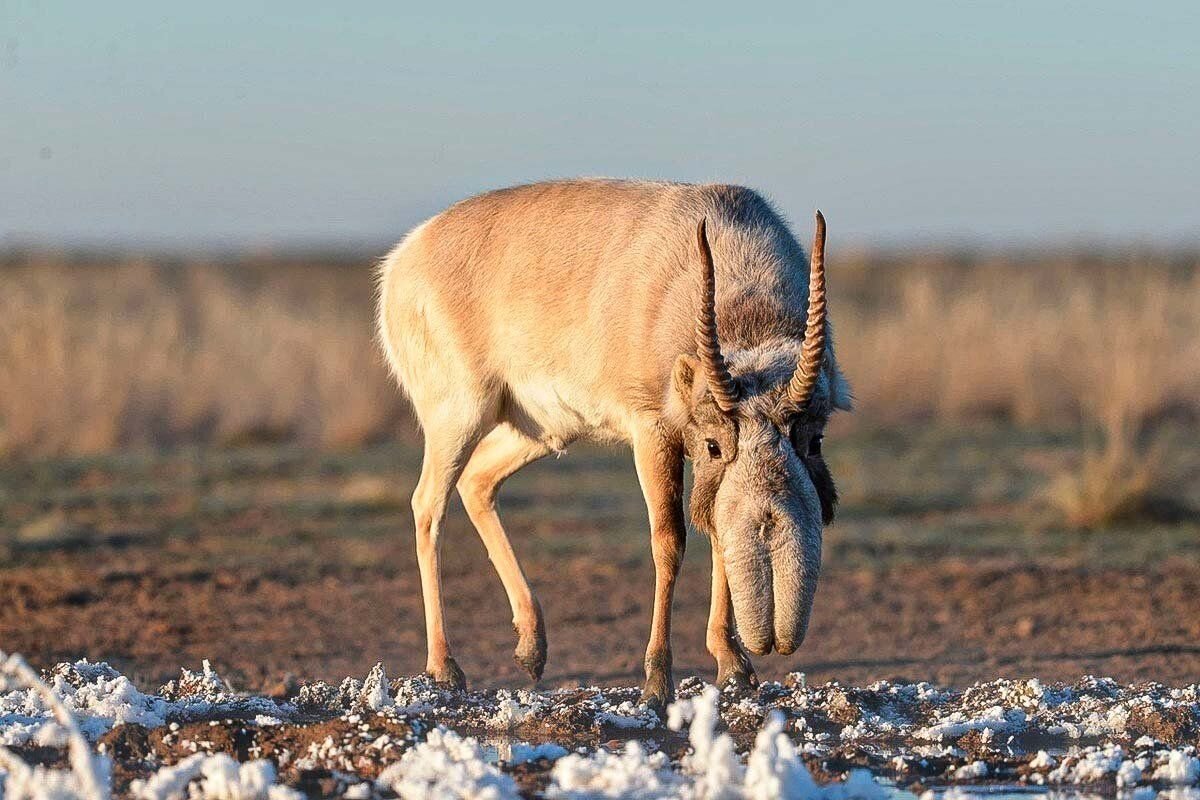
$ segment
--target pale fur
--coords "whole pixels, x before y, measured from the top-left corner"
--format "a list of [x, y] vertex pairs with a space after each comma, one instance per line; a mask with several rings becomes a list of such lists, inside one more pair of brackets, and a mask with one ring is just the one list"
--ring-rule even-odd
[[[438, 530], [450, 487], [456, 482], [505, 582], [524, 649], [541, 634], [541, 616], [494, 514], [494, 493], [500, 482], [527, 462], [583, 438], [632, 443], [651, 518], [658, 578], [652, 644], [647, 656], [649, 693], [651, 661], [666, 659], [669, 682], [669, 603], [683, 541], [678, 508], [682, 473], [675, 477], [693, 405], [672, 392], [672, 375], [679, 356], [695, 353], [695, 325], [702, 294], [695, 228], [705, 218], [715, 265], [717, 323], [725, 359], [749, 395], [765, 397], [785, 385], [794, 370], [803, 337], [808, 280], [806, 255], [775, 211], [756, 193], [743, 187], [590, 179], [517, 186], [464, 200], [415, 228], [381, 263], [377, 328], [390, 365], [411, 400], [426, 436], [425, 465], [414, 499], [430, 644], [429, 669], [437, 676], [460, 678], [443, 638], [437, 572]], [[849, 389], [836, 366], [830, 337], [823, 372], [808, 413], [822, 420], [833, 408], [849, 408]], [[482, 467], [472, 455], [477, 446], [490, 453]], [[706, 390], [698, 384], [696, 403]]]
[[[775, 343], [774, 351], [799, 354], [807, 292], [806, 256], [777, 216], [755, 192], [739, 187], [600, 180], [536, 183], [490, 193], [462, 201], [418, 227], [386, 258], [381, 268], [379, 326], [390, 364], [418, 408], [426, 396], [475, 404], [486, 398], [502, 405], [503, 416], [529, 435], [556, 448], [582, 437], [630, 441], [636, 417], [661, 417], [675, 356], [694, 351], [694, 326], [700, 294], [694, 234], [696, 220], [707, 217], [717, 276], [717, 316], [723, 347], [735, 375], [748, 359], [739, 352]], [[844, 382], [838, 380], [833, 405], [850, 405]], [[738, 318], [747, 307], [761, 312], [748, 322]], [[466, 381], [429, 379], [436, 373]], [[795, 362], [782, 366], [789, 377]]]

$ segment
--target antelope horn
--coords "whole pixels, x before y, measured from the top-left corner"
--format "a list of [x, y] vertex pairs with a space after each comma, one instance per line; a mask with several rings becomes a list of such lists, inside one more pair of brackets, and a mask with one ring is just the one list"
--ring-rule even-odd
[[706, 219], [701, 219], [696, 233], [703, 267], [703, 293], [696, 328], [696, 346], [700, 356], [701, 366], [711, 392], [718, 407], [725, 413], [733, 412], [737, 404], [737, 389], [721, 352], [716, 323], [715, 302], [715, 267], [706, 234]]
[[802, 349], [797, 368], [788, 385], [786, 395], [788, 402], [797, 409], [803, 408], [810, 400], [820, 372], [825, 352], [827, 311], [824, 260], [826, 225], [822, 213], [818, 210], [815, 215], [816, 222], [810, 262], [809, 293], [806, 326]]

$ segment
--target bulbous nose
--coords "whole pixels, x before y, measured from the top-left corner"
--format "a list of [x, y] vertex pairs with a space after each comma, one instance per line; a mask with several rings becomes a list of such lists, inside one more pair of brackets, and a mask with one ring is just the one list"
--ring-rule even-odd
[[748, 652], [753, 655], [761, 656], [770, 654], [774, 646], [773, 633], [769, 627], [763, 627], [749, 637], [743, 634], [743, 630], [739, 627], [738, 631]]
[[748, 516], [754, 521], [745, 527], [741, 536], [723, 546], [739, 633], [748, 651], [756, 655], [767, 654], [773, 650], [785, 655], [795, 652], [805, 638], [817, 578], [815, 565], [819, 565], [819, 550], [810, 552], [814, 546], [819, 549], [819, 538], [815, 543], [802, 522], [785, 507], [764, 506]]

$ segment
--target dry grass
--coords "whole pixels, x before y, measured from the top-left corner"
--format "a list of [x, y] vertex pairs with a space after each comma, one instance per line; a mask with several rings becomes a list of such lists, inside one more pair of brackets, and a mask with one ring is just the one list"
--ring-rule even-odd
[[1115, 256], [1102, 260], [1091, 258], [947, 260], [921, 257], [881, 264], [859, 259], [837, 277], [846, 295], [834, 308], [840, 356], [854, 382], [861, 416], [871, 421], [899, 421], [921, 416], [953, 421], [991, 415], [1024, 424], [1069, 425], [1085, 417], [1104, 421], [1115, 406], [1136, 424], [1174, 411], [1194, 415], [1200, 411], [1200, 275], [1194, 258], [1174, 260]]
[[[12, 256], [0, 264], [0, 454], [70, 453], [195, 441], [226, 443], [265, 437], [338, 447], [413, 431], [372, 339], [371, 263], [252, 258], [226, 263], [184, 263], [133, 259], [85, 260], [45, 256]], [[992, 258], [929, 256], [859, 257], [844, 254], [831, 262], [832, 304], [842, 364], [854, 383], [859, 411], [849, 424], [888, 424], [932, 418], [956, 421], [990, 415], [1038, 425], [1076, 424], [1082, 416], [1104, 419], [1114, 401], [1134, 426], [1168, 413], [1200, 414], [1200, 274], [1195, 257], [1086, 256]]]
[[199, 440], [219, 442], [286, 438], [332, 446], [353, 445], [396, 428], [403, 417], [399, 402], [371, 338], [369, 267], [249, 264], [240, 269], [209, 264], [158, 267], [142, 261], [84, 265], [41, 259], [4, 268], [0, 281], [0, 450], [40, 453], [91, 452], [119, 447]]
[[1077, 469], [1062, 472], [1052, 477], [1043, 494], [1043, 498], [1053, 514], [1052, 522], [1076, 529], [1091, 530], [1119, 522], [1152, 519], [1166, 511], [1165, 506], [1175, 503], [1157, 492], [1167, 482], [1158, 447], [1139, 444], [1136, 427], [1118, 415], [1112, 415], [1106, 422], [1098, 443], [1094, 443], [1083, 451]]

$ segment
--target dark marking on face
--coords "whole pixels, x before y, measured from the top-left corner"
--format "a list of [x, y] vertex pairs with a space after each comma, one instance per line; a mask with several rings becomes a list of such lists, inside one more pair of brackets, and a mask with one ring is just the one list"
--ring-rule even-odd
[[717, 491], [724, 471], [723, 466], [714, 466], [711, 460], [704, 465], [694, 460], [693, 474], [694, 480], [690, 497], [690, 516], [696, 529], [711, 537], [715, 537], [714, 511]]
[[[727, 414], [719, 409], [702, 383], [696, 383], [695, 357], [682, 355], [677, 362], [673, 376], [675, 394], [686, 410], [688, 422], [683, 431], [683, 441], [686, 453], [693, 463], [693, 484], [690, 499], [690, 515], [695, 528], [712, 537], [716, 536], [714, 516], [716, 497], [729, 465], [736, 461], [740, 450], [738, 416]], [[759, 407], [760, 422], [767, 422], [789, 439], [796, 456], [803, 465], [818, 495], [823, 523], [827, 525], [833, 521], [838, 501], [836, 486], [822, 454], [822, 432], [831, 410], [820, 395], [799, 413], [784, 403]], [[775, 487], [771, 476], [782, 478], [782, 461], [774, 469], [764, 461], [758, 488], [779, 493], [787, 490], [782, 482]], [[767, 387], [756, 374], [740, 376], [744, 390], [752, 396]], [[767, 456], [759, 453], [750, 457], [762, 459]]]
[[824, 459], [819, 454], [806, 456], [802, 459], [809, 476], [813, 483], [820, 500], [823, 524], [828, 525], [833, 521], [838, 501], [838, 493], [830, 471]]
[[831, 473], [822, 453], [823, 434], [819, 432], [824, 425], [823, 421], [802, 421], [792, 425], [791, 436], [793, 448], [803, 464], [817, 492], [821, 507], [823, 524], [828, 525], [833, 521], [838, 503], [838, 493]]

